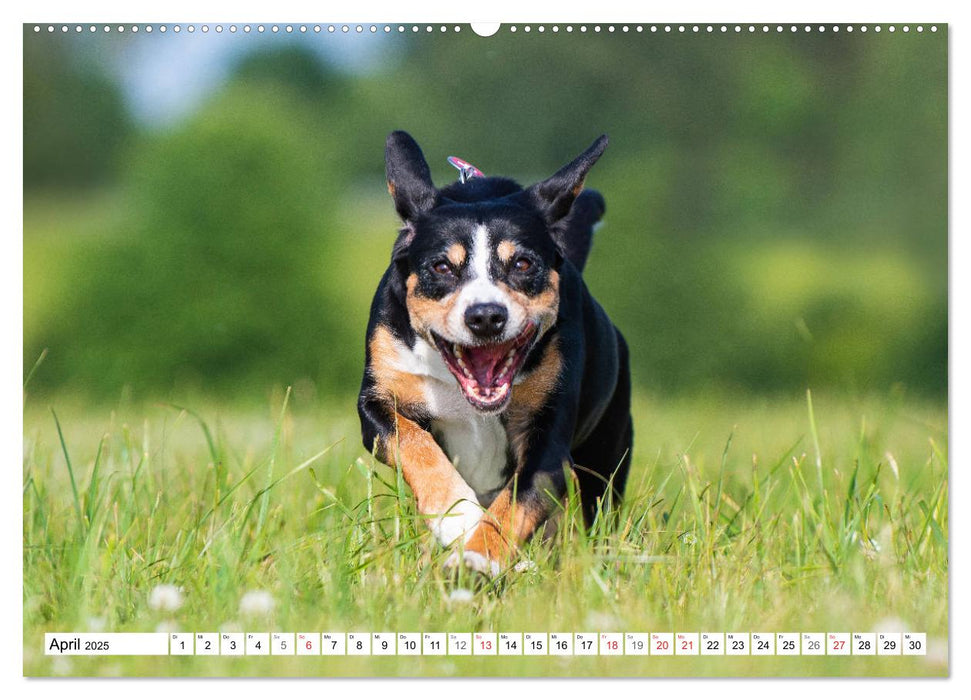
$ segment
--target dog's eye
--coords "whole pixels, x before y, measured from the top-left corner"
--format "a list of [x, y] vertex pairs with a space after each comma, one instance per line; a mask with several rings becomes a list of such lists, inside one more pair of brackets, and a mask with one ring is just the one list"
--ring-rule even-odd
[[453, 274], [452, 268], [448, 262], [444, 260], [440, 260], [433, 263], [432, 268], [436, 273], [443, 275], [449, 274]]
[[531, 269], [533, 264], [531, 260], [525, 257], [519, 257], [514, 263], [514, 269], [519, 272], [525, 272]]

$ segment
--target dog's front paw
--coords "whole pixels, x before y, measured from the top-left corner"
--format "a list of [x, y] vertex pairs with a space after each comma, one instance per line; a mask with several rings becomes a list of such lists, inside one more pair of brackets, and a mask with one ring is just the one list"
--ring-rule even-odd
[[498, 575], [502, 568], [511, 560], [515, 553], [515, 549], [501, 534], [498, 528], [489, 520], [483, 519], [467, 539], [462, 554], [462, 563], [469, 568], [494, 578]]
[[431, 521], [429, 526], [439, 543], [446, 547], [459, 540], [466, 540], [476, 528], [482, 517], [483, 509], [475, 500], [473, 493], [471, 499], [465, 498], [454, 503], [447, 512]]
[[463, 566], [491, 578], [495, 578], [499, 575], [501, 568], [499, 562], [489, 558], [489, 557], [474, 551], [465, 550], [461, 552], [457, 551], [450, 554], [444, 565], [446, 569], [454, 569]]

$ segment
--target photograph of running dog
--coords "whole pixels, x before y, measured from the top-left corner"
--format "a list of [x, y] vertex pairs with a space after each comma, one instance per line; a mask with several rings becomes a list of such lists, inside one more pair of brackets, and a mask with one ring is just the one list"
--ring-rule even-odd
[[[945, 676], [949, 674], [948, 26], [874, 26], [707, 25], [503, 24], [488, 38], [464, 24], [152, 24], [23, 26], [23, 440], [20, 446], [23, 550], [23, 670], [28, 676], [744, 676]], [[46, 633], [327, 634], [388, 633], [381, 643], [431, 634], [494, 634], [541, 643], [547, 635], [641, 633], [926, 633], [926, 655], [554, 655], [428, 654], [59, 657], [45, 653]]]
[[375, 294], [368, 326], [365, 371], [358, 405], [365, 447], [390, 466], [400, 469], [438, 541], [445, 546], [462, 541], [456, 557], [473, 569], [496, 577], [521, 544], [540, 528], [566, 492], [573, 465], [588, 526], [607, 504], [620, 503], [631, 457], [630, 370], [625, 340], [581, 279], [596, 225], [604, 211], [604, 198], [594, 190], [583, 190], [586, 177], [608, 145], [605, 135], [551, 177], [524, 189], [512, 179], [462, 173], [458, 182], [437, 190], [422, 152], [410, 135], [397, 130], [388, 137], [386, 151], [388, 191], [404, 224], [393, 247], [391, 263]]

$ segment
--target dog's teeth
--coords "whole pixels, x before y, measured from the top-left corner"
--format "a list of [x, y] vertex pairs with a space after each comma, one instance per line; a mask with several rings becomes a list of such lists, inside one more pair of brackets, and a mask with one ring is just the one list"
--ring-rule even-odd
[[461, 362], [462, 354], [461, 346], [457, 345], [452, 346], [454, 347], [454, 354]]

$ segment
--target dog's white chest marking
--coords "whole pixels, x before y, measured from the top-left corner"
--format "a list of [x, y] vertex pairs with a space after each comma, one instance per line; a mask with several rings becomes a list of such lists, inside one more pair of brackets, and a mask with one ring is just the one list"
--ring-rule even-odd
[[400, 370], [423, 377], [426, 408], [431, 419], [432, 430], [446, 454], [466, 482], [476, 493], [480, 501], [491, 496], [505, 484], [508, 452], [507, 434], [498, 416], [480, 413], [470, 405], [436, 349], [419, 337], [411, 350], [402, 343], [396, 343], [398, 354], [395, 362]]
[[433, 431], [441, 442], [445, 452], [468, 485], [475, 491], [480, 502], [487, 502], [505, 483], [508, 448], [505, 429], [496, 416], [478, 416], [474, 417], [459, 417], [439, 418], [432, 421]]

